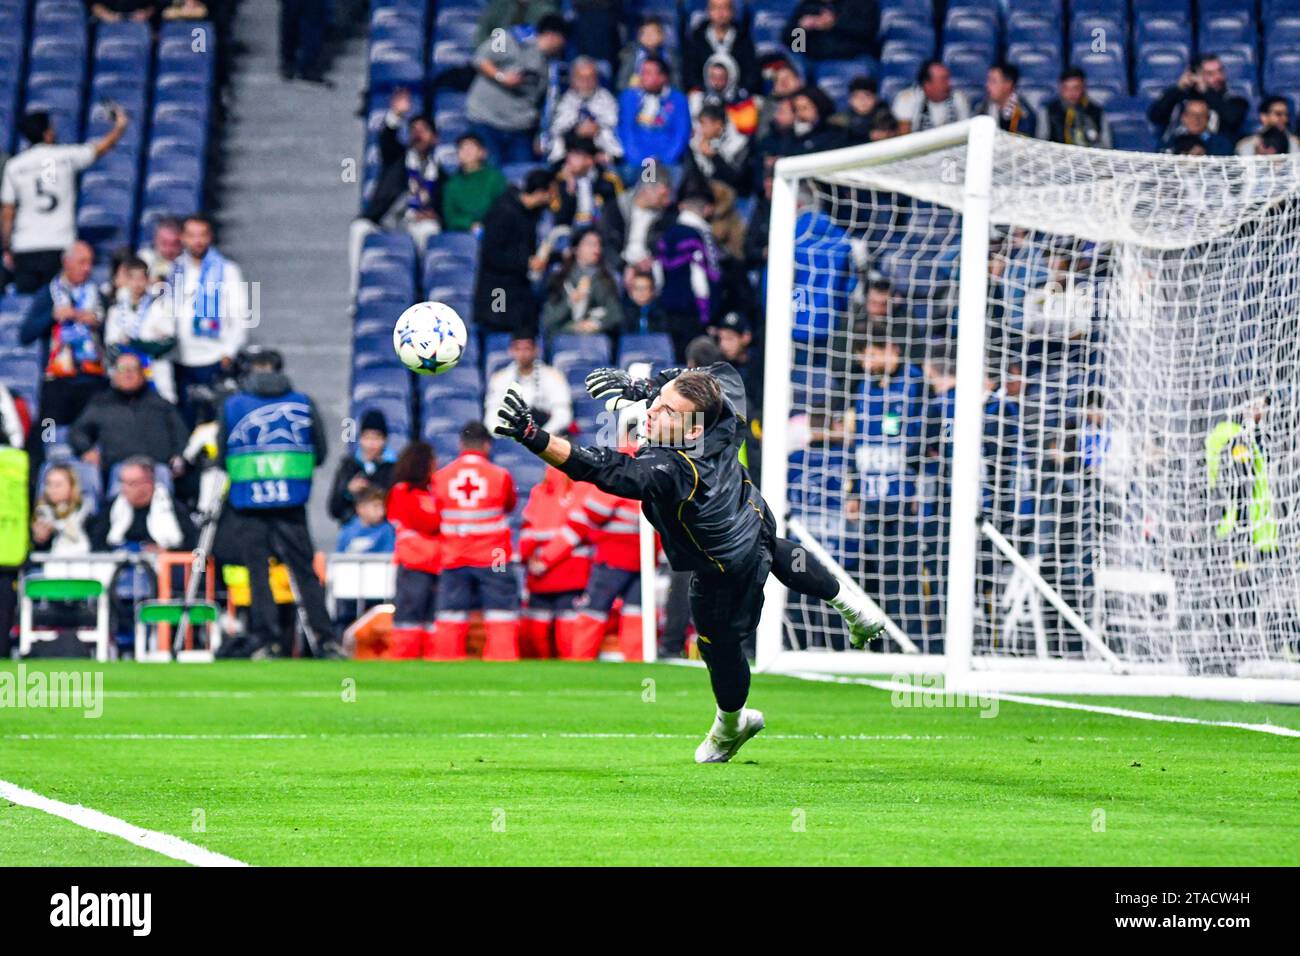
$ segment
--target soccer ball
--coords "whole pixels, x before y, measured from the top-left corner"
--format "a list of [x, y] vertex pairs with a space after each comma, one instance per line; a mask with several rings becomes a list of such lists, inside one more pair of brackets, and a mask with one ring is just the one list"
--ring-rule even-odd
[[460, 360], [467, 345], [468, 333], [464, 322], [454, 309], [442, 302], [422, 302], [407, 308], [398, 319], [393, 332], [394, 349], [403, 365], [419, 374], [439, 374], [453, 368]]

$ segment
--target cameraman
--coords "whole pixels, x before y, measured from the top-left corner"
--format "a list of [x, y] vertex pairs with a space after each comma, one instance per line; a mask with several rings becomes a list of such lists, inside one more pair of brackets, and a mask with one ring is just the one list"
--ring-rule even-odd
[[341, 657], [320, 582], [313, 569], [314, 550], [307, 526], [306, 506], [310, 497], [312, 472], [326, 457], [326, 439], [318, 411], [309, 396], [295, 390], [282, 371], [282, 359], [276, 351], [248, 347], [236, 359], [239, 391], [224, 401], [219, 422], [217, 462], [228, 474], [231, 538], [249, 573], [251, 600], [247, 635], [223, 646], [223, 656], [270, 656], [282, 649], [278, 612], [270, 585], [268, 562], [274, 556], [286, 566], [308, 627], [317, 639], [311, 650], [319, 657]]

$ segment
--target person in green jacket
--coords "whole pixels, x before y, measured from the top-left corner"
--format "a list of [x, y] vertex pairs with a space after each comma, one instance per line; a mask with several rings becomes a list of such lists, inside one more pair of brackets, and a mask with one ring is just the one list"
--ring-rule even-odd
[[502, 172], [490, 162], [485, 146], [476, 134], [466, 133], [459, 137], [456, 142], [459, 170], [448, 179], [443, 189], [443, 226], [448, 231], [468, 231], [478, 226], [495, 200], [506, 191], [508, 184]]
[[1234, 563], [1239, 571], [1250, 565], [1249, 556], [1252, 550], [1262, 556], [1274, 554], [1278, 548], [1279, 531], [1268, 474], [1268, 458], [1259, 441], [1260, 424], [1269, 403], [1266, 397], [1251, 404], [1245, 417], [1248, 421], [1223, 420], [1215, 426], [1205, 440], [1206, 467], [1208, 487], [1212, 501], [1216, 497], [1223, 502], [1221, 514], [1214, 527], [1215, 537], [1221, 541], [1239, 543], [1234, 549]]

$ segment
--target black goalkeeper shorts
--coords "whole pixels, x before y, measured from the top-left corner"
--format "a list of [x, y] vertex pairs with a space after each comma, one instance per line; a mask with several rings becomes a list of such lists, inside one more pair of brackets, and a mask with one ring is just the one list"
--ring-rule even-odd
[[764, 532], [751, 560], [720, 572], [697, 571], [692, 575], [689, 591], [690, 605], [697, 633], [712, 643], [737, 643], [755, 637], [764, 601], [764, 587], [772, 565], [775, 539], [775, 527], [769, 510], [765, 515]]

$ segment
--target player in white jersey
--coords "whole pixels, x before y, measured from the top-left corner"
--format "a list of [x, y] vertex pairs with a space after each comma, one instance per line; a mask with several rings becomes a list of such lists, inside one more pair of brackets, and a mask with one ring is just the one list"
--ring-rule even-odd
[[113, 107], [113, 127], [97, 141], [83, 144], [56, 145], [54, 128], [48, 112], [31, 112], [20, 122], [20, 132], [32, 145], [7, 161], [0, 186], [0, 239], [6, 268], [12, 272], [18, 293], [34, 292], [60, 272], [62, 254], [76, 239], [77, 175], [118, 144], [129, 122], [123, 110]]

